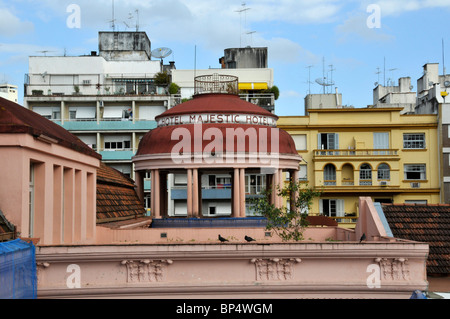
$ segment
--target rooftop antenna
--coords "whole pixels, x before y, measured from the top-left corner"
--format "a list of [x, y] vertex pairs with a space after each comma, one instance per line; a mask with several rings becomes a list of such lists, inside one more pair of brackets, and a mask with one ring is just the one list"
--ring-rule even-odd
[[444, 77], [446, 75], [445, 60], [444, 42], [444, 40], [442, 37], [442, 52], [443, 68], [443, 73]]
[[310, 81], [311, 75], [311, 68], [314, 66], [310, 65], [307, 67], [305, 67], [309, 69], [308, 72], [308, 82], [307, 80], [308, 86], [308, 94], [311, 94], [311, 84], [314, 83]]
[[377, 67], [377, 71], [378, 72], [374, 73], [378, 75], [378, 81], [376, 82], [376, 86], [378, 86], [380, 81], [380, 74], [383, 72], [380, 71], [380, 67]]
[[115, 2], [116, 1], [112, 0], [112, 19], [111, 21], [112, 25], [112, 29], [115, 33], [116, 30], [115, 21]]
[[333, 71], [337, 70], [335, 69], [333, 64], [331, 64], [330, 66], [329, 64], [331, 76], [331, 83], [333, 83], [332, 85], [334, 85], [333, 79]]
[[246, 25], [246, 11], [250, 10], [250, 8], [246, 8], [246, 4], [244, 1], [242, 4], [242, 9], [235, 11], [238, 12], [240, 15], [240, 47], [242, 47], [242, 13], [245, 13], [245, 17], [244, 28]]
[[140, 27], [139, 14], [139, 10], [137, 9], [135, 10], [136, 14], [136, 32], [139, 32]]
[[253, 46], [253, 34], [257, 32], [255, 31], [250, 31], [252, 32], [248, 32], [245, 34], [250, 35], [251, 39], [250, 37], [250, 46]]
[[320, 78], [316, 79], [316, 83], [317, 83], [323, 87], [323, 94], [325, 94], [326, 87], [328, 87], [334, 85], [334, 83], [327, 80], [327, 78], [325, 76], [325, 58], [323, 58], [323, 78]]

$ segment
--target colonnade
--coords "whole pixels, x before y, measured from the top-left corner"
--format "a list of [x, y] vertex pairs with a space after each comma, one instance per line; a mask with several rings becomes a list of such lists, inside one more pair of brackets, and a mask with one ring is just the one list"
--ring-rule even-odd
[[[168, 170], [151, 169], [151, 210], [153, 218], [158, 219], [166, 217], [168, 209], [168, 195], [167, 182]], [[187, 218], [198, 218], [202, 217], [202, 196], [201, 173], [200, 168], [186, 168], [187, 178]], [[230, 171], [232, 178], [231, 206], [232, 208], [231, 217], [242, 218], [246, 217], [246, 168], [234, 168]], [[267, 174], [267, 185], [272, 185], [271, 203], [278, 207], [283, 206], [283, 198], [277, 195], [277, 185], [283, 186], [284, 182], [283, 177], [283, 169], [279, 168], [272, 174]], [[136, 181], [139, 195], [143, 202], [144, 194], [144, 183], [143, 179], [145, 175], [145, 171], [136, 171]], [[292, 178], [297, 182], [299, 175], [299, 170], [287, 170]]]

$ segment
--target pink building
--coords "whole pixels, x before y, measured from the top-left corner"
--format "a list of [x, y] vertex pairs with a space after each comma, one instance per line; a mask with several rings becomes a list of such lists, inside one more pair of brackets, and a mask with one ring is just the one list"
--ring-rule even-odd
[[16, 104], [4, 99], [0, 99], [0, 174], [1, 178], [0, 189], [0, 208], [8, 221], [15, 225], [19, 236], [25, 238], [38, 238], [41, 245], [75, 244], [91, 244], [95, 242], [96, 234], [96, 208], [95, 203], [96, 171], [100, 164], [101, 157], [77, 138], [58, 125]]
[[[131, 213], [96, 209], [96, 181], [100, 166], [99, 156], [62, 129], [15, 104], [0, 100], [0, 173], [4, 182], [0, 184], [0, 209], [11, 224], [15, 225], [21, 237], [37, 237], [38, 298], [168, 298], [172, 299], [211, 298], [229, 299], [238, 298], [409, 298], [414, 290], [427, 290], [426, 264], [428, 244], [389, 237], [382, 220], [369, 197], [360, 199], [360, 218], [355, 230], [343, 229], [332, 223], [311, 219], [312, 225], [306, 229], [303, 242], [283, 242], [263, 227], [245, 225], [246, 211], [243, 201], [245, 194], [245, 172], [257, 169], [268, 176], [267, 185], [281, 184], [281, 171], [290, 171], [295, 177], [301, 158], [295, 153], [292, 138], [269, 124], [276, 116], [266, 113], [227, 94], [211, 95], [202, 95], [159, 116], [161, 127], [145, 136], [135, 160], [138, 176], [137, 193], [142, 194], [144, 172], [150, 172], [152, 179], [152, 218], [144, 217], [137, 206]], [[242, 222], [232, 226], [192, 227], [177, 228], [169, 223], [156, 228], [154, 222], [173, 219], [167, 213], [165, 174], [176, 170], [185, 172], [188, 181], [185, 218], [201, 220], [204, 215], [199, 179], [208, 168], [213, 171], [224, 170], [232, 174], [233, 193], [230, 216]], [[242, 128], [267, 129], [268, 135], [257, 129], [257, 148], [250, 144], [242, 150], [235, 148], [229, 154], [233, 161], [221, 165], [214, 159], [221, 156], [219, 142], [211, 149], [212, 138], [204, 143], [203, 134], [225, 132], [227, 128]], [[235, 122], [222, 126], [212, 123], [201, 125], [200, 144], [183, 144], [182, 139], [173, 140], [173, 132], [179, 127], [179, 137], [188, 132], [195, 134], [199, 123], [186, 124], [184, 119], [206, 114], [211, 122], [212, 109]], [[111, 194], [115, 192], [131, 194], [129, 184], [121, 182], [108, 185]], [[209, 150], [209, 155], [196, 163], [196, 156]], [[251, 155], [256, 153], [260, 164], [249, 163]], [[217, 239], [219, 233], [230, 241], [222, 243]], [[275, 195], [271, 201], [276, 205], [283, 205]], [[244, 240], [246, 234], [257, 241], [249, 243]], [[224, 141], [222, 152], [231, 151]], [[247, 161], [237, 163], [238, 155]], [[109, 189], [104, 184], [99, 194]], [[247, 116], [251, 115], [249, 123], [245, 123]], [[107, 181], [102, 177], [98, 185]], [[184, 160], [176, 165], [170, 162]], [[360, 242], [363, 233], [367, 238]]]

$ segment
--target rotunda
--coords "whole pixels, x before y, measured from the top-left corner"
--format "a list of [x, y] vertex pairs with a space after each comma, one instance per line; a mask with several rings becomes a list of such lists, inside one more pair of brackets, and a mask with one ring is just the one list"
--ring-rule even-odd
[[[267, 187], [274, 189], [278, 185], [282, 185], [283, 171], [289, 172], [289, 176], [298, 180], [299, 164], [302, 158], [297, 152], [294, 141], [288, 133], [276, 127], [278, 117], [259, 106], [241, 99], [238, 95], [238, 79], [233, 76], [197, 76], [195, 80], [196, 85], [193, 99], [177, 106], [156, 117], [157, 128], [147, 133], [141, 140], [137, 154], [133, 159], [135, 166], [138, 191], [143, 198], [144, 177], [151, 175], [151, 212], [153, 219], [173, 217], [193, 218], [222, 217], [244, 218], [255, 215], [249, 204], [249, 197], [258, 196]], [[282, 199], [272, 192], [271, 202], [278, 206], [282, 206]], [[177, 197], [181, 190], [184, 195]]]

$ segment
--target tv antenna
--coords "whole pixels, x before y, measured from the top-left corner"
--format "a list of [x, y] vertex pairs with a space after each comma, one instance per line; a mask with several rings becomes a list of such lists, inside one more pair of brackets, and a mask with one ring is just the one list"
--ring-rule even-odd
[[44, 54], [44, 56], [47, 56], [47, 53], [51, 52], [55, 52], [56, 51], [45, 50], [41, 50], [43, 51], [38, 51], [36, 52]]
[[308, 68], [308, 82], [307, 80], [308, 86], [308, 94], [311, 94], [311, 84], [314, 82], [311, 82], [311, 68], [314, 66], [310, 65], [305, 68]]
[[319, 78], [315, 80], [316, 82], [317, 83], [323, 87], [323, 94], [327, 93], [325, 92], [326, 88], [334, 85], [334, 82], [327, 79], [325, 75], [325, 58], [323, 58], [323, 78]]
[[235, 11], [240, 14], [240, 47], [242, 47], [242, 13], [245, 13], [244, 16], [244, 27], [246, 27], [246, 13], [251, 8], [246, 8], [246, 4], [244, 1], [242, 4], [242, 9]]
[[151, 55], [156, 58], [161, 59], [161, 63], [163, 63], [163, 59], [171, 55], [173, 51], [169, 48], [163, 47], [155, 49], [151, 53]]
[[248, 35], [250, 35], [250, 46], [254, 45], [253, 44], [253, 34], [257, 32], [255, 31], [251, 31], [246, 33]]
[[116, 30], [116, 28], [115, 21], [116, 21], [115, 16], [115, 2], [116, 1], [112, 0], [112, 19], [111, 22], [110, 20], [112, 29], [115, 33]]

